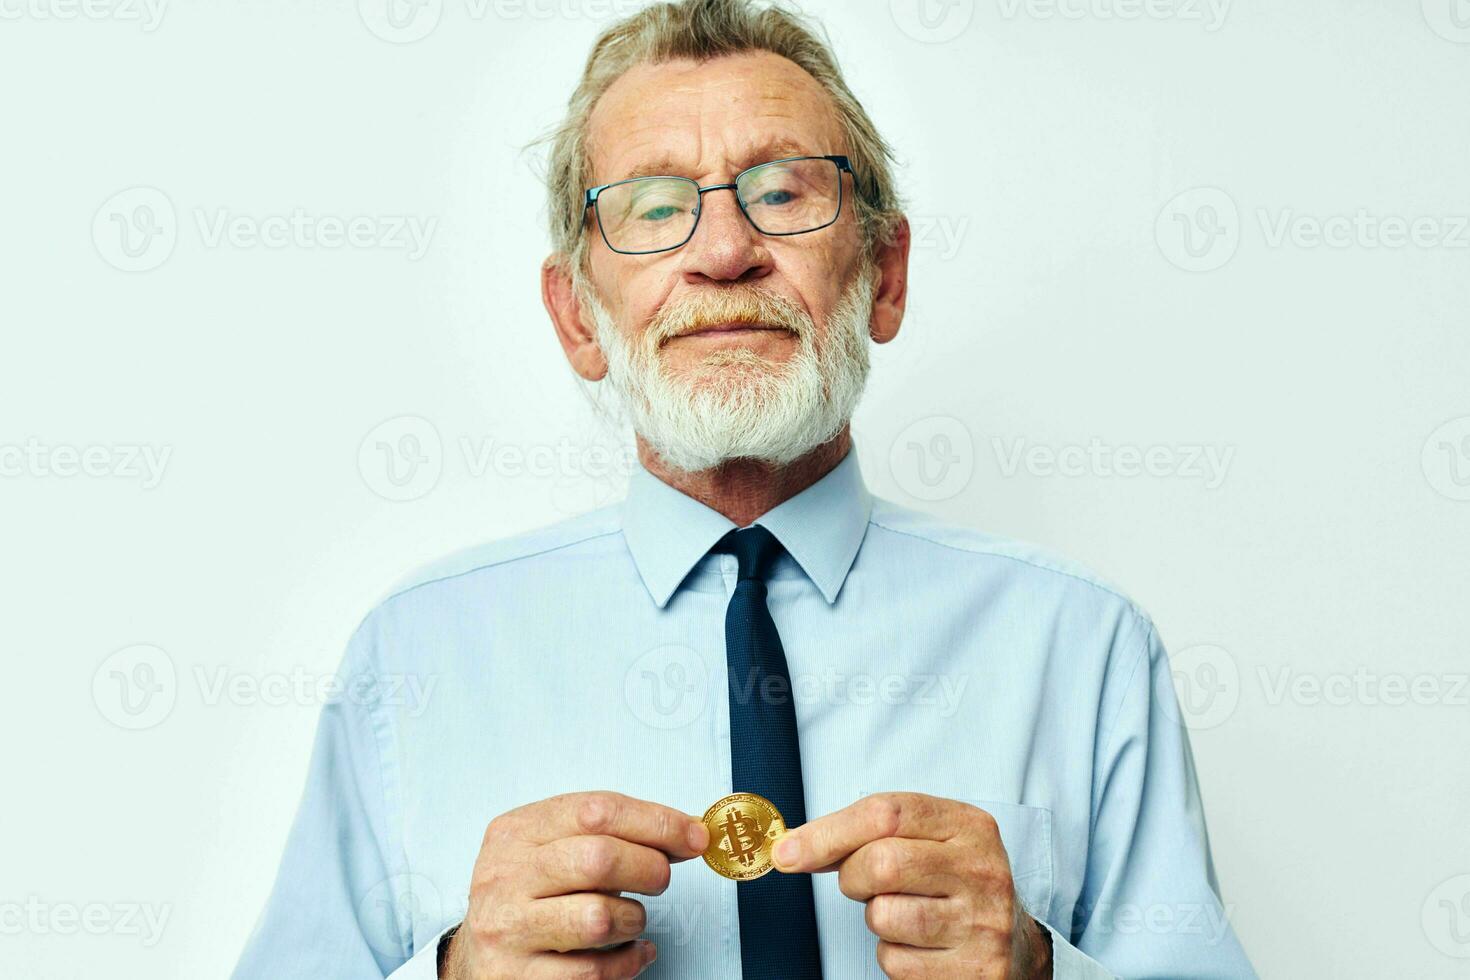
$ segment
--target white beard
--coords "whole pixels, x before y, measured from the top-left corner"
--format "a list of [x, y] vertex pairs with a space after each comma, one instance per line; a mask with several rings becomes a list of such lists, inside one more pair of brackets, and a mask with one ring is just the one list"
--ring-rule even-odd
[[[636, 343], [627, 340], [581, 275], [574, 278], [580, 301], [591, 314], [598, 343], [608, 362], [608, 379], [639, 436], [671, 467], [686, 472], [702, 471], [739, 457], [779, 465], [790, 463], [833, 438], [849, 422], [863, 390], [869, 368], [869, 324], [874, 298], [876, 269], [869, 263], [846, 289], [829, 317], [825, 339], [819, 342], [813, 319], [789, 299], [762, 290], [723, 288], [693, 293], [658, 312]], [[779, 324], [797, 333], [799, 348], [786, 363], [773, 363], [746, 348], [713, 352], [685, 376], [671, 376], [660, 359], [661, 342], [698, 324], [736, 320]]]

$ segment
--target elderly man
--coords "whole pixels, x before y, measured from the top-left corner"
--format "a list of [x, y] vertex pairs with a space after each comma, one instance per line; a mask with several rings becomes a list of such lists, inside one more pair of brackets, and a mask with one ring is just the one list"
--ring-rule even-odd
[[[904, 314], [909, 233], [894, 190], [889, 151], [816, 34], [794, 15], [741, 0], [686, 0], [645, 9], [600, 37], [553, 141], [549, 185], [555, 252], [542, 268], [542, 296], [573, 370], [616, 391], [634, 423], [639, 461], [625, 503], [479, 550], [380, 604], [354, 634], [342, 667], [348, 689], [375, 691], [325, 708], [303, 799], [272, 896], [235, 974], [239, 978], [745, 977], [1083, 977], [1236, 978], [1253, 976], [1218, 898], [1194, 771], [1158, 635], [1138, 607], [1082, 570], [1019, 544], [942, 523], [869, 496], [854, 457], [848, 424], [868, 371], [868, 343], [893, 340]], [[432, 700], [410, 712], [370, 679], [409, 674], [439, 678]], [[762, 853], [775, 869], [745, 874]]]

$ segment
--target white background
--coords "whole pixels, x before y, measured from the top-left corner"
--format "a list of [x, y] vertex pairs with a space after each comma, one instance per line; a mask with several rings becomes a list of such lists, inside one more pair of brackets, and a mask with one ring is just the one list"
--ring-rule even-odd
[[[526, 144], [557, 118], [593, 36], [617, 11], [608, 0], [432, 1], [396, 33], [371, 1], [175, 3], [154, 14], [114, 0], [0, 0], [0, 277], [0, 636], [5, 658], [0, 713], [8, 783], [0, 839], [0, 973], [7, 977], [219, 978], [228, 972], [262, 904], [299, 794], [318, 705], [293, 679], [328, 676], [359, 617], [404, 574], [428, 559], [616, 499], [622, 474], [584, 475], [588, 447], [618, 447], [570, 376], [538, 300], [536, 271], [546, 249], [543, 196]], [[881, 352], [855, 430], [868, 483], [881, 495], [1080, 558], [1135, 597], [1160, 624], [1186, 702], [1225, 901], [1263, 977], [1446, 977], [1470, 971], [1470, 691], [1470, 336], [1470, 123], [1470, 6], [1460, 0], [1253, 0], [1213, 9], [1202, 0], [971, 0], [858, 4], [816, 1], [854, 88], [899, 153], [916, 233], [909, 316], [898, 342]], [[298, 208], [311, 230], [361, 217], [370, 243], [332, 247], [301, 235], [267, 247], [240, 236]], [[395, 487], [382, 452], [424, 428], [429, 426], [416, 479]], [[392, 228], [404, 216], [433, 230], [419, 255]], [[1153, 448], [1153, 472], [1120, 475], [1116, 455]], [[157, 935], [126, 918], [142, 908], [167, 917]], [[128, 456], [169, 452], [160, 480]], [[90, 476], [66, 459], [94, 446]], [[95, 906], [92, 933], [66, 917]]]

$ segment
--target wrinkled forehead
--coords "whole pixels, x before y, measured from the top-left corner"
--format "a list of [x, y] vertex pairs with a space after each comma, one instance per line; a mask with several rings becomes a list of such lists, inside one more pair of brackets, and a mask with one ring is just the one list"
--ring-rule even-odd
[[718, 173], [728, 177], [747, 167], [779, 157], [848, 153], [836, 109], [830, 96], [813, 77], [790, 60], [767, 52], [750, 52], [699, 62], [685, 59], [659, 64], [638, 64], [619, 77], [601, 97], [589, 119], [589, 151], [594, 185], [640, 176], [666, 174], [702, 179]]

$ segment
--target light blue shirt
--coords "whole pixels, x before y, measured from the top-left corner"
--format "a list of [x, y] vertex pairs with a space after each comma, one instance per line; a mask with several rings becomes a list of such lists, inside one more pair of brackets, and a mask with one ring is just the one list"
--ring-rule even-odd
[[[869, 793], [902, 789], [971, 802], [996, 817], [1021, 901], [1052, 932], [1056, 978], [1253, 978], [1218, 895], [1192, 760], [1164, 652], [1151, 621], [1133, 603], [1085, 571], [1030, 547], [945, 523], [870, 496], [851, 453], [819, 482], [758, 519], [787, 549], [772, 573], [768, 604], [782, 637], [792, 677], [809, 818], [839, 810]], [[624, 503], [468, 553], [381, 603], [356, 630], [343, 661], [342, 694], [322, 712], [307, 783], [271, 896], [234, 976], [239, 980], [436, 977], [436, 939], [465, 914], [471, 873], [487, 822], [509, 809], [563, 792], [610, 789], [698, 814], [732, 789], [723, 623], [737, 575], [733, 555], [707, 553], [733, 523], [637, 468]], [[740, 978], [737, 888], [696, 859], [676, 864], [666, 893], [642, 900], [659, 956], [644, 977]], [[822, 962], [830, 978], [882, 977], [862, 905], [840, 894], [835, 874], [814, 877]]]

